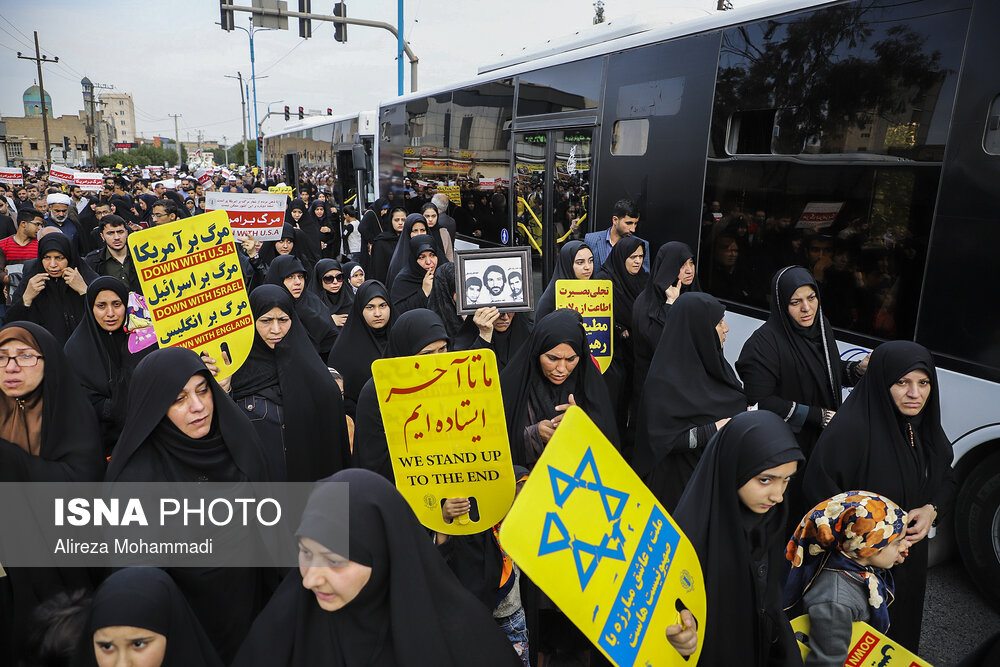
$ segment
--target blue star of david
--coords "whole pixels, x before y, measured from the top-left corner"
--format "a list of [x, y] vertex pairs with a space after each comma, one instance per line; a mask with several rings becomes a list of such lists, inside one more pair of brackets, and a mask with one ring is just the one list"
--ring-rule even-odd
[[[567, 549], [572, 549], [581, 590], [585, 590], [602, 558], [607, 558], [624, 561], [624, 536], [621, 531], [620, 519], [629, 497], [628, 493], [608, 487], [602, 483], [592, 450], [588, 448], [573, 475], [549, 466], [550, 481], [556, 506], [561, 509], [577, 489], [599, 493], [611, 532], [604, 534], [599, 544], [590, 544], [571, 535], [557, 512], [550, 512], [546, 514], [539, 546], [539, 557]], [[589, 471], [590, 481], [584, 476]], [[559, 535], [553, 537], [553, 530]]]

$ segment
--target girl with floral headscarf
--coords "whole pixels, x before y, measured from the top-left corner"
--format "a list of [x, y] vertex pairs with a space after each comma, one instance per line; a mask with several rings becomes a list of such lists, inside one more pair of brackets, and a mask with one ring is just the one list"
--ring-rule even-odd
[[787, 609], [801, 604], [802, 610], [810, 616], [810, 646], [812, 651], [805, 661], [806, 667], [844, 666], [849, 649], [853, 622], [862, 621], [885, 633], [890, 625], [889, 608], [894, 596], [894, 583], [889, 569], [906, 557], [909, 543], [906, 537], [907, 513], [888, 498], [866, 491], [848, 491], [816, 504], [803, 518], [786, 548], [786, 557], [791, 566], [784, 593]]

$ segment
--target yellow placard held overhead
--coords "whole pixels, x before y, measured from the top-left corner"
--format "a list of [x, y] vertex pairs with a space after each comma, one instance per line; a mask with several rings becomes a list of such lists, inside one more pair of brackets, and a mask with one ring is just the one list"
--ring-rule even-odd
[[[423, 525], [438, 532], [456, 535], [475, 534], [491, 528], [505, 516], [513, 501], [515, 484], [495, 354], [491, 350], [483, 349], [449, 353], [377, 360], [372, 365], [373, 377], [397, 487]], [[446, 523], [442, 514], [442, 503], [449, 498], [469, 498], [473, 505], [472, 515]]]
[[275, 194], [285, 194], [292, 198], [295, 189], [291, 186], [268, 186], [268, 193]]
[[696, 654], [687, 661], [666, 641], [665, 627], [679, 622], [679, 609], [689, 609], [700, 627], [706, 627], [706, 597], [701, 566], [693, 546], [625, 461], [579, 406], [569, 409], [542, 454], [500, 529], [500, 542], [516, 563], [616, 666], [667, 665], [694, 667], [701, 652], [700, 642]]
[[451, 202], [458, 206], [462, 206], [461, 188], [457, 185], [439, 185], [436, 189], [438, 193], [446, 195]]
[[[254, 321], [227, 214], [220, 210], [129, 234], [128, 242], [160, 347], [182, 346], [215, 358], [220, 370], [219, 379], [233, 374], [246, 359], [253, 343]], [[222, 351], [227, 353], [230, 363], [226, 363]]]
[[613, 286], [611, 280], [558, 280], [556, 284], [556, 308], [567, 308], [575, 310], [581, 314], [591, 354], [595, 358], [602, 373], [606, 372], [612, 361], [614, 349]]
[[[929, 663], [887, 637], [865, 622], [853, 622], [852, 631], [845, 667], [867, 667], [871, 665], [882, 667], [933, 667]], [[811, 653], [810, 642], [810, 624], [808, 615], [802, 615], [790, 622], [797, 639], [803, 660]]]

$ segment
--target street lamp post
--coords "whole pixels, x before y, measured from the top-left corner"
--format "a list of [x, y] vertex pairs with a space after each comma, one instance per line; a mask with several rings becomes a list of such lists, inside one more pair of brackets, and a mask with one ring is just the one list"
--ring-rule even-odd
[[[278, 104], [284, 102], [283, 100], [269, 102], [267, 105], [267, 111], [264, 117], [259, 122], [257, 129], [258, 144], [257, 147], [259, 151], [263, 151], [262, 144], [262, 125], [272, 114], [270, 107], [274, 104]], [[265, 166], [264, 163], [258, 160], [258, 165], [262, 170]]]
[[[254, 40], [254, 35], [256, 32], [270, 30], [270, 28], [259, 28], [255, 27], [251, 16], [249, 29], [238, 26], [232, 26], [247, 33], [249, 38], [251, 69], [251, 79], [253, 99], [254, 115], [254, 125], [258, 126], [256, 82], [255, 69]], [[262, 164], [261, 143], [259, 137], [255, 137], [256, 145], [256, 160], [258, 167]]]

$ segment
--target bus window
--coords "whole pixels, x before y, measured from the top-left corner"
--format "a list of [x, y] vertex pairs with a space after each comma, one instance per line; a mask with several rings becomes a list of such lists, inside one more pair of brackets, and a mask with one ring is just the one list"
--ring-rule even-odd
[[611, 143], [611, 154], [619, 156], [641, 156], [646, 153], [649, 131], [649, 119], [637, 119], [619, 120], [614, 122]]
[[592, 58], [587, 60], [564, 64], [520, 75], [518, 88], [517, 117], [597, 108], [603, 77], [603, 58]]
[[719, 61], [704, 195], [698, 272], [706, 289], [722, 299], [766, 310], [771, 275], [784, 265], [799, 264], [811, 269], [819, 282], [826, 314], [837, 327], [883, 339], [913, 338], [935, 204], [968, 18], [968, 3], [956, 0], [952, 10], [940, 12], [940, 4], [917, 0], [906, 3], [850, 3], [726, 30]]

